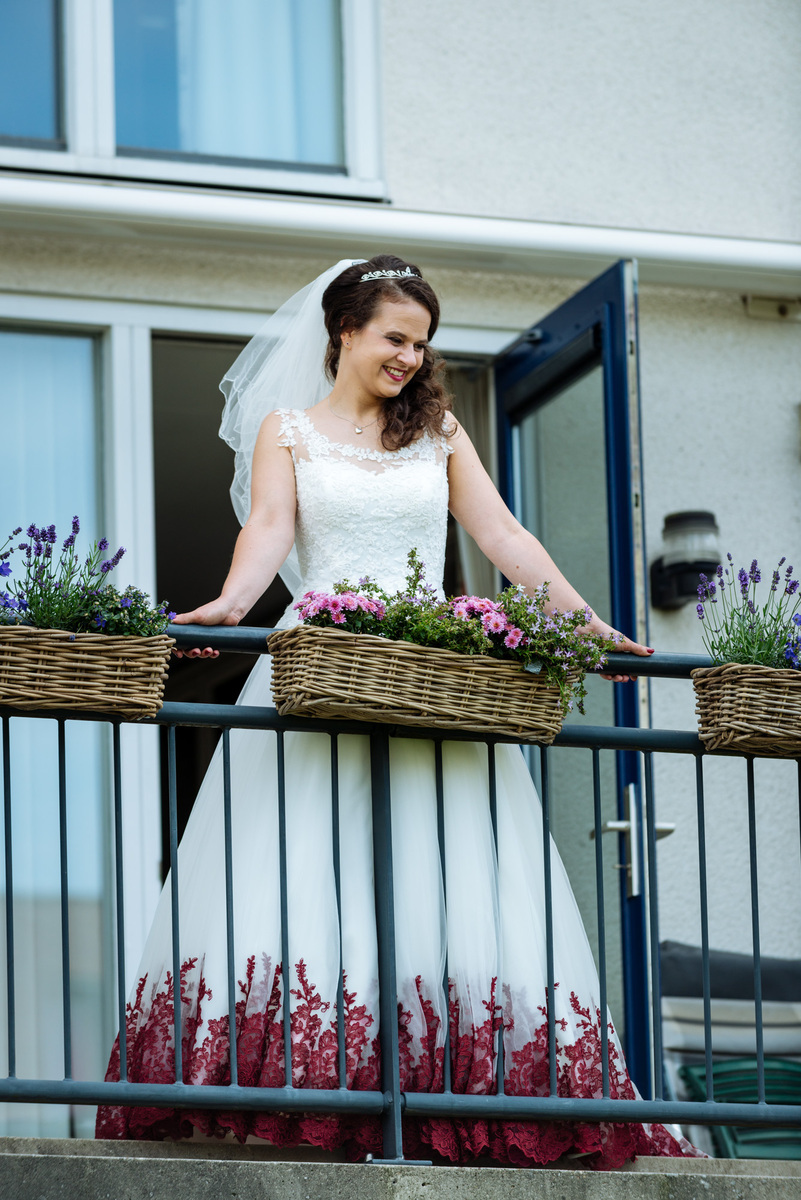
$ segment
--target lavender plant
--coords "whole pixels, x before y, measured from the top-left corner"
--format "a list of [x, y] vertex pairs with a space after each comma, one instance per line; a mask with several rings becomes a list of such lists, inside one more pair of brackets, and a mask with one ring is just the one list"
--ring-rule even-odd
[[703, 643], [714, 663], [756, 664], [776, 668], [801, 669], [801, 598], [798, 579], [793, 577], [793, 566], [787, 566], [782, 573], [786, 559], [782, 557], [772, 575], [767, 597], [761, 605], [757, 605], [757, 589], [763, 576], [755, 558], [747, 571], [743, 566], [735, 573], [731, 553], [727, 555], [728, 566], [719, 565], [713, 578], [700, 575], [697, 612], [703, 623]]
[[319, 627], [337, 628], [466, 653], [516, 661], [530, 670], [544, 673], [549, 683], [559, 687], [564, 709], [569, 712], [575, 702], [582, 713], [586, 695], [585, 672], [598, 670], [605, 664], [605, 653], [614, 648], [614, 643], [599, 636], [580, 632], [592, 616], [589, 609], [562, 612], [549, 608], [548, 584], [543, 585], [531, 596], [519, 586], [506, 588], [494, 601], [474, 596], [459, 596], [447, 601], [439, 599], [434, 588], [425, 583], [425, 566], [414, 549], [408, 556], [408, 572], [405, 588], [390, 596], [368, 577], [360, 579], [356, 587], [345, 580], [335, 585], [332, 593], [308, 592], [295, 606], [302, 621]]
[[10, 558], [17, 551], [22, 559], [22, 578], [8, 591], [0, 590], [0, 625], [22, 624], [77, 633], [84, 632], [153, 636], [163, 633], [175, 613], [168, 612], [166, 601], [154, 608], [144, 593], [132, 586], [120, 591], [109, 583], [108, 575], [117, 567], [126, 551], [122, 546], [112, 555], [108, 555], [109, 544], [105, 537], [94, 544], [82, 562], [78, 556], [75, 545], [81, 521], [75, 516], [70, 533], [56, 552], [57, 535], [55, 525], [38, 527], [31, 523], [26, 532], [27, 540], [15, 544], [15, 539], [23, 532], [21, 527], [13, 531], [0, 549], [0, 577], [8, 579], [12, 573]]

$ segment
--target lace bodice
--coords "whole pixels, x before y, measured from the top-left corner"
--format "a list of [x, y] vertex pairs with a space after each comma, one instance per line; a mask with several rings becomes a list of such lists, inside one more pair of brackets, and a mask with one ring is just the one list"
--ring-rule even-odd
[[[451, 448], [446, 438], [425, 434], [407, 448], [388, 452], [331, 441], [315, 427], [303, 410], [283, 409], [281, 413], [279, 444], [290, 448], [295, 468], [297, 502], [295, 535], [302, 582], [295, 599], [308, 590], [327, 590], [344, 578], [354, 583], [368, 575], [389, 591], [397, 590], [406, 579], [408, 550], [416, 548], [426, 565], [426, 581], [441, 589], [444, 564], [448, 501], [447, 458]], [[296, 619], [291, 607], [279, 624], [286, 627]]]

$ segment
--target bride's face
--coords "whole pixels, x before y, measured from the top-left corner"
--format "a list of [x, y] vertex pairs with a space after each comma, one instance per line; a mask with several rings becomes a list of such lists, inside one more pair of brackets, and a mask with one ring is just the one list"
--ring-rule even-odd
[[346, 377], [342, 382], [357, 383], [369, 394], [382, 399], [395, 397], [423, 363], [423, 350], [428, 343], [431, 315], [423, 305], [410, 299], [396, 302], [383, 300], [371, 320], [360, 330], [343, 332], [340, 371], [345, 367]]

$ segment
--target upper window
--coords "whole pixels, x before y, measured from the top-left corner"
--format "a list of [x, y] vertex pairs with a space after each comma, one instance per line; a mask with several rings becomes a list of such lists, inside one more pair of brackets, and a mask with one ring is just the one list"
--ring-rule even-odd
[[0, 166], [109, 177], [380, 198], [379, 141], [377, 0], [90, 0], [0, 0]]
[[21, 145], [41, 145], [56, 148], [63, 144], [61, 116], [59, 0], [4, 0], [0, 5], [0, 138]]
[[257, 163], [293, 164], [338, 170], [344, 169], [342, 114], [340, 0], [199, 0], [114, 0], [116, 141], [119, 154], [185, 156], [220, 161], [241, 160]]

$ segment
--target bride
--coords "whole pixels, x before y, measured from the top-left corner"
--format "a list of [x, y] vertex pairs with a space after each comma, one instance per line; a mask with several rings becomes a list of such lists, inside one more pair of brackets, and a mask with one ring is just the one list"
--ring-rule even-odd
[[[176, 624], [237, 625], [281, 570], [294, 596], [369, 576], [391, 593], [404, 583], [408, 551], [417, 548], [431, 582], [442, 580], [448, 508], [505, 576], [531, 590], [549, 580], [551, 606], [564, 610], [585, 604], [535, 538], [513, 519], [450, 408], [431, 341], [439, 320], [438, 299], [417, 268], [391, 255], [337, 264], [287, 303], [243, 352], [222, 384], [227, 400], [221, 433], [237, 452], [232, 498], [243, 525], [220, 597], [176, 618]], [[539, 800], [519, 747], [497, 745], [497, 852], [490, 818], [486, 745], [464, 742], [443, 743], [446, 903], [438, 848], [434, 744], [423, 739], [389, 740], [401, 1085], [404, 1091], [442, 1091], [446, 1026], [450, 1018], [451, 1086], [455, 1092], [492, 1093], [501, 1037], [507, 1094], [548, 1095], [542, 826]], [[368, 738], [340, 735], [338, 752], [341, 903], [337, 911], [332, 842], [330, 741], [323, 733], [285, 735], [289, 964], [282, 964], [275, 733], [234, 729], [231, 735], [232, 815], [238, 1082], [250, 1086], [284, 1086], [283, 1003], [289, 986], [293, 1084], [301, 1089], [340, 1086], [336, 1031], [341, 939], [347, 1087], [379, 1090], [378, 996]], [[229, 1083], [221, 751], [218, 746], [178, 850], [184, 1082], [196, 1084]], [[403, 1120], [406, 1155], [462, 1164], [478, 1157], [516, 1165], [546, 1164], [571, 1151], [589, 1166], [612, 1168], [636, 1154], [680, 1156], [698, 1153], [661, 1126], [436, 1118]], [[380, 1119], [368, 1116], [100, 1107], [96, 1129], [99, 1137], [256, 1136], [280, 1147], [309, 1144], [358, 1158], [381, 1151]], [[601, 1095], [601, 1014], [594, 961], [564, 869], [552, 846], [557, 1094], [590, 1099]], [[169, 880], [143, 954], [126, 1017], [129, 1080], [172, 1083], [174, 1068]], [[239, 704], [271, 705], [270, 660], [263, 655], [246, 683]], [[610, 1096], [635, 1098], [619, 1045], [609, 1025]], [[594, 614], [587, 629], [608, 636], [616, 632]], [[644, 656], [651, 650], [624, 638], [620, 649]], [[118, 1042], [106, 1078], [119, 1079]], [[279, 625], [287, 628], [298, 618], [291, 604]], [[442, 996], [446, 961], [451, 1004]]]

